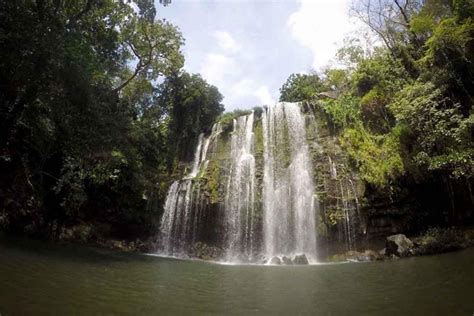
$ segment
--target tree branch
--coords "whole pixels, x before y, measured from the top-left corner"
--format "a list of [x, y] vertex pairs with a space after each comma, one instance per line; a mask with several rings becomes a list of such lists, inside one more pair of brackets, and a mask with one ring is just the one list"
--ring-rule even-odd
[[126, 80], [116, 88], [112, 91], [117, 92], [121, 91], [125, 86], [126, 86], [134, 79], [135, 79], [137, 75], [151, 63], [151, 60], [147, 61], [146, 63], [142, 63], [142, 61], [140, 60], [137, 65], [133, 74]]
[[91, 10], [94, 0], [87, 0], [85, 5], [83, 9], [75, 15], [69, 20], [68, 25], [74, 25], [80, 18]]
[[[410, 24], [410, 20], [404, 9], [401, 5], [400, 5], [398, 0], [394, 0], [395, 3], [403, 17], [404, 20], [408, 27]], [[408, 0], [406, 0], [406, 3], [408, 3]]]

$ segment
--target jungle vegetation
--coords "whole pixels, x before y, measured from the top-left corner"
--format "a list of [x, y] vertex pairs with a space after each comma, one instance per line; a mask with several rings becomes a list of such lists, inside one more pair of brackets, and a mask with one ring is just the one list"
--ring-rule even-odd
[[472, 187], [474, 175], [474, 118], [473, 105], [474, 83], [474, 2], [467, 0], [435, 0], [419, 1], [409, 0], [371, 1], [354, 1], [351, 13], [365, 23], [372, 32], [370, 46], [361, 38], [348, 38], [336, 55], [341, 67], [326, 69], [323, 74], [292, 74], [281, 88], [280, 101], [305, 101], [317, 103], [322, 111], [328, 115], [329, 122], [337, 131], [337, 136], [364, 181], [387, 200], [424, 195], [436, 202], [438, 193], [451, 203], [445, 213], [454, 222], [462, 218], [456, 209], [463, 208], [462, 204], [454, 205], [464, 199], [464, 207], [471, 209], [473, 200]]
[[138, 236], [155, 232], [159, 218], [156, 207], [148, 207], [151, 197], [159, 204], [163, 199], [178, 160], [185, 159], [199, 134], [207, 129], [223, 111], [222, 97], [216, 87], [210, 85], [198, 75], [186, 73], [182, 68], [184, 60], [181, 50], [184, 40], [178, 28], [166, 21], [156, 18], [156, 9], [153, 0], [122, 1], [108, 0], [94, 1], [90, 0], [74, 1], [49, 0], [43, 1], [22, 0], [18, 1], [2, 1], [0, 5], [0, 45], [2, 53], [0, 64], [0, 212], [0, 227], [7, 230], [54, 238], [59, 232], [60, 227], [84, 222], [106, 224], [115, 235]]
[[[157, 8], [152, 0], [117, 1], [113, 0], [19, 0], [0, 2], [0, 178], [0, 229], [51, 238], [57, 236], [61, 227], [84, 222], [105, 225], [112, 235], [122, 238], [148, 236], [157, 232], [160, 208], [170, 183], [180, 171], [180, 161], [190, 161], [199, 133], [208, 132], [217, 118], [229, 121], [241, 112], [223, 114], [222, 94], [198, 75], [183, 71], [184, 58], [181, 50], [185, 40], [177, 27], [155, 17]], [[451, 204], [445, 211], [452, 222], [462, 218], [458, 211], [466, 201], [473, 203], [472, 185], [474, 174], [474, 122], [473, 103], [474, 81], [474, 3], [470, 0], [364, 0], [355, 2], [351, 12], [369, 27], [376, 44], [364, 46], [362, 38], [349, 38], [337, 54], [341, 67], [327, 69], [323, 74], [292, 74], [281, 88], [281, 101], [302, 101], [316, 103], [324, 113], [360, 176], [379, 198], [390, 201], [438, 194]]]

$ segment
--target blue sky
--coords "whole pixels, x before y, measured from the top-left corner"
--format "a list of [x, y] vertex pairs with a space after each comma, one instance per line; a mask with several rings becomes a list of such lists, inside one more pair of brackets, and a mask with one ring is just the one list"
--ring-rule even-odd
[[342, 43], [344, 36], [355, 28], [348, 17], [349, 0], [215, 0], [174, 0], [168, 7], [157, 5], [159, 18], [164, 18], [179, 27], [186, 41], [183, 51], [186, 59], [185, 70], [194, 73], [199, 73], [210, 83], [216, 86], [224, 96], [224, 103], [228, 111], [238, 108], [244, 109], [271, 103], [278, 100], [280, 87], [291, 73], [308, 72], [312, 70], [321, 71], [326, 65], [330, 64], [336, 50]]

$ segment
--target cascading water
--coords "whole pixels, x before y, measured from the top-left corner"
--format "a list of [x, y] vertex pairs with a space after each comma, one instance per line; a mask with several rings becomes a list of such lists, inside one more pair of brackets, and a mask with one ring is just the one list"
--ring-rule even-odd
[[359, 208], [359, 204], [353, 183], [351, 179], [345, 179], [340, 181], [340, 188], [342, 203], [342, 208], [344, 212], [344, 224], [345, 240], [348, 250], [355, 250], [356, 230], [356, 225], [360, 220]]
[[332, 180], [336, 181], [339, 199], [338, 205], [343, 214], [342, 213], [343, 220], [338, 224], [341, 226], [339, 239], [344, 241], [347, 247], [347, 250], [355, 250], [356, 230], [356, 226], [360, 220], [359, 203], [354, 183], [350, 177], [338, 177], [337, 164], [328, 155], [329, 168], [329, 172]]
[[[279, 103], [267, 107], [261, 112], [239, 116], [232, 121], [214, 125], [210, 137], [200, 134], [189, 173], [171, 185], [166, 199], [160, 230], [162, 254], [178, 256], [195, 255], [199, 256], [202, 250], [201, 245], [210, 243], [221, 255], [213, 257], [230, 262], [263, 262], [284, 260], [300, 254], [305, 254], [309, 262], [317, 262], [317, 219], [322, 219], [321, 225], [341, 233], [341, 240], [345, 240], [349, 249], [354, 248], [359, 207], [354, 185], [345, 167], [338, 171], [337, 164], [344, 167], [344, 162], [334, 155], [334, 160], [325, 152], [315, 125], [315, 117], [308, 112], [303, 113], [301, 105], [296, 103]], [[327, 212], [336, 212], [329, 225], [325, 219]], [[320, 193], [323, 197], [320, 204], [318, 197]], [[200, 247], [193, 248], [199, 242]]]
[[318, 203], [314, 193], [314, 186], [312, 178], [312, 166], [306, 139], [304, 118], [297, 104], [291, 103], [281, 103], [270, 107], [263, 113], [264, 157], [264, 174], [263, 197], [264, 229], [263, 233], [265, 254], [268, 257], [305, 253], [311, 260], [316, 261], [316, 220], [315, 213]]
[[[215, 140], [221, 131], [219, 124], [215, 124], [209, 137], [204, 139], [204, 134], [200, 134], [198, 140], [198, 144], [195, 151], [191, 172], [180, 181], [173, 182], [168, 192], [164, 207], [164, 212], [161, 221], [160, 230], [161, 250], [163, 254], [170, 255], [183, 255], [188, 249], [190, 244], [195, 241], [198, 233], [198, 227], [201, 210], [201, 196], [199, 190], [199, 183], [195, 181], [201, 171], [205, 169], [207, 165], [207, 151], [211, 141]], [[196, 193], [193, 189], [193, 183], [195, 185]]]
[[225, 206], [225, 212], [227, 236], [227, 259], [231, 261], [243, 256], [251, 258], [254, 253], [254, 223], [253, 219], [255, 211], [255, 158], [253, 154], [253, 137], [254, 113], [247, 116], [243, 116], [239, 117], [233, 121], [233, 131], [231, 137], [231, 160], [230, 173], [226, 187]]

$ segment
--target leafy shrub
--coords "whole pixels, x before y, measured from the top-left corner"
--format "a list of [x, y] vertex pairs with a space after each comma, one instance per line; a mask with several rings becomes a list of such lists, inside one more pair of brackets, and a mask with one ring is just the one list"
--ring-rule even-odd
[[323, 102], [323, 108], [326, 113], [329, 114], [333, 122], [340, 127], [345, 127], [351, 124], [360, 122], [360, 107], [359, 98], [353, 96], [348, 94], [345, 94], [336, 99], [331, 99]]
[[459, 109], [459, 104], [455, 104], [450, 98], [444, 96], [443, 89], [437, 88], [431, 83], [416, 82], [411, 85], [407, 85], [397, 96], [395, 101], [391, 104], [390, 108], [399, 122], [406, 124], [416, 139], [413, 148], [412, 156], [415, 163], [430, 170], [444, 170], [456, 177], [474, 175], [474, 147], [471, 135], [474, 118], [472, 114], [468, 117], [464, 117]]
[[466, 240], [462, 232], [455, 228], [436, 228], [429, 228], [421, 237], [418, 242], [417, 252], [420, 254], [430, 254], [446, 252], [461, 249], [465, 247]]
[[393, 122], [393, 117], [390, 112], [387, 108], [387, 104], [389, 103], [390, 99], [384, 92], [376, 88], [371, 90], [361, 99], [360, 104], [361, 118], [367, 128], [374, 132], [379, 133], [385, 133], [389, 131], [391, 127], [391, 123]]
[[313, 99], [318, 93], [322, 91], [323, 86], [321, 81], [318, 75], [314, 74], [291, 74], [287, 80], [280, 89], [280, 101], [285, 102], [298, 102]]
[[352, 160], [355, 162], [359, 170], [361, 178], [369, 183], [379, 187], [385, 187], [394, 179], [404, 171], [404, 167], [400, 153], [400, 129], [396, 128], [386, 135], [373, 135], [361, 126], [345, 129], [340, 138], [341, 144], [347, 151]]

